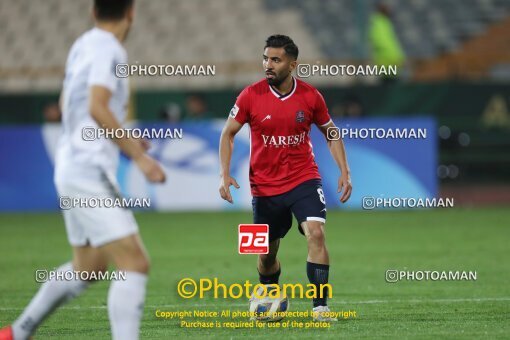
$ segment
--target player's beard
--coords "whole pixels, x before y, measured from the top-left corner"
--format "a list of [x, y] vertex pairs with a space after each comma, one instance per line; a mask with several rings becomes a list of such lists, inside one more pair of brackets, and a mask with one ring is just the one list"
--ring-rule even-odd
[[273, 78], [267, 78], [266, 76], [266, 81], [267, 81], [269, 85], [277, 87], [283, 83], [286, 80], [290, 73], [287, 76], [283, 77], [282, 76], [275, 73], [274, 74], [273, 72], [274, 76]]

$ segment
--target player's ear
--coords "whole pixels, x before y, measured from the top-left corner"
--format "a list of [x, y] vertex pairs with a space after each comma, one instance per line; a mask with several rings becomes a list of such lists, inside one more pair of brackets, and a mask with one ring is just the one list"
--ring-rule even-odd
[[97, 8], [94, 6], [93, 6], [90, 15], [91, 13], [91, 16], [93, 20], [93, 21], [97, 21]]
[[296, 67], [297, 65], [297, 60], [292, 60], [290, 63], [290, 73], [292, 73]]
[[127, 10], [127, 18], [129, 22], [132, 22], [134, 18], [134, 4], [132, 4]]

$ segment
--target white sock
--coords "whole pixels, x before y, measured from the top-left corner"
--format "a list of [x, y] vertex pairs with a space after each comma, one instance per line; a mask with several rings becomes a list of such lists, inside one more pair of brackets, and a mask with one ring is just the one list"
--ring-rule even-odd
[[[35, 330], [41, 322], [59, 306], [79, 295], [84, 289], [88, 287], [89, 283], [78, 279], [74, 280], [63, 280], [61, 276], [59, 279], [54, 277], [44, 283], [20, 316], [12, 325], [14, 339], [27, 339]], [[73, 267], [71, 261], [61, 266], [54, 271], [61, 272], [73, 271]]]
[[144, 307], [147, 276], [148, 275], [136, 272], [128, 271], [127, 270], [124, 281], [113, 281], [110, 285], [108, 296], [108, 311], [112, 332], [112, 338], [116, 340], [120, 339], [125, 340], [138, 339], [141, 320], [143, 315], [143, 307]]

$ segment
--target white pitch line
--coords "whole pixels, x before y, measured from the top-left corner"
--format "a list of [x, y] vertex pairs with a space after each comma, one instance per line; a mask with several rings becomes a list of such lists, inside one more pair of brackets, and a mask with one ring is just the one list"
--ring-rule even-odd
[[[367, 304], [381, 304], [404, 303], [449, 303], [472, 302], [489, 302], [493, 301], [497, 302], [506, 301], [510, 301], [510, 297], [494, 297], [490, 298], [467, 298], [445, 299], [420, 299], [398, 300], [376, 300], [354, 301], [340, 301], [334, 300], [333, 305], [344, 305]], [[211, 304], [169, 304], [165, 305], [146, 305], [145, 308], [148, 309], [175, 308], [179, 308], [183, 309], [197, 307], [211, 307]], [[107, 309], [106, 305], [101, 306], [65, 306], [58, 309], [66, 310]], [[18, 308], [0, 307], [0, 311], [20, 311], [25, 308]], [[236, 303], [228, 304], [228, 307], [237, 307], [248, 306], [248, 302], [244, 303]], [[309, 301], [292, 300], [292, 304], [308, 304]]]
[[494, 298], [468, 298], [446, 299], [420, 299], [398, 300], [370, 300], [354, 302], [355, 301], [343, 301], [339, 303], [362, 304], [373, 304], [396, 303], [445, 303], [468, 302], [478, 302], [501, 301], [510, 301], [510, 297], [496, 297]]

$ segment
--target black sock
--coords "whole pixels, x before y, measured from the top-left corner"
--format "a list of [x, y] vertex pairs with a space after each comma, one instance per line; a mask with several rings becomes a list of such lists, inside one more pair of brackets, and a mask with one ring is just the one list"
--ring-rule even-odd
[[317, 297], [313, 299], [313, 307], [322, 306], [327, 306], [328, 287], [323, 287], [322, 292], [323, 297], [320, 297], [321, 291], [320, 284], [328, 284], [329, 270], [329, 265], [319, 264], [307, 262], [307, 275], [310, 283], [316, 286]]
[[278, 271], [272, 274], [266, 275], [264, 275], [259, 272], [259, 280], [261, 284], [278, 284], [280, 273], [281, 275], [281, 268], [279, 268]]

